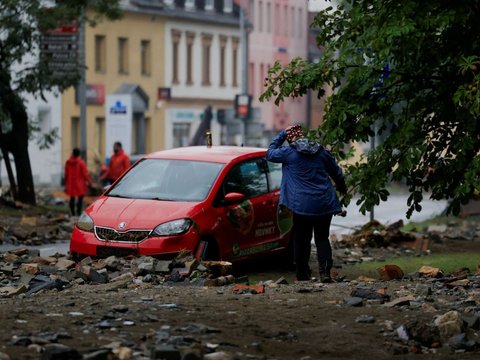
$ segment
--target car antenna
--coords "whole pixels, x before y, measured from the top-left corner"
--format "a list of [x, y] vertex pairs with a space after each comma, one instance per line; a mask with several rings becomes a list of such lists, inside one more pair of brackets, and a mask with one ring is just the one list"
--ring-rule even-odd
[[207, 131], [205, 134], [206, 139], [206, 143], [207, 147], [208, 148], [212, 147], [212, 135], [210, 131]]

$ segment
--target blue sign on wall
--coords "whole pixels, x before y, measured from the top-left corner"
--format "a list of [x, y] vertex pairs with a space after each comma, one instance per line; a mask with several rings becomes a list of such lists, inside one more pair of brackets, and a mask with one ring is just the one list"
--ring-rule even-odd
[[110, 106], [110, 114], [126, 114], [127, 112], [127, 106], [123, 104], [122, 103], [119, 99], [118, 102], [117, 100], [111, 108]]

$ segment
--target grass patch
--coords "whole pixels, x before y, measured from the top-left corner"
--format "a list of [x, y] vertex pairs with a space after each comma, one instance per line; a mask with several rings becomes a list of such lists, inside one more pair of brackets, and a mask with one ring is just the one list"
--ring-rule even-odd
[[445, 273], [449, 273], [464, 268], [468, 268], [471, 272], [475, 272], [478, 265], [480, 265], [480, 251], [475, 253], [464, 253], [438, 254], [420, 256], [409, 256], [394, 258], [389, 258], [384, 261], [379, 261], [365, 262], [353, 265], [344, 265], [339, 272], [348, 279], [352, 280], [357, 278], [362, 275], [377, 279], [380, 277], [376, 269], [387, 264], [393, 264], [399, 266], [405, 274], [418, 271], [423, 266], [430, 266], [439, 268]]

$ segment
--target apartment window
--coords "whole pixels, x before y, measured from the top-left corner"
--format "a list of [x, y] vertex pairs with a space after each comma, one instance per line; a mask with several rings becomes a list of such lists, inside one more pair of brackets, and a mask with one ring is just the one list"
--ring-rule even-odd
[[193, 84], [193, 46], [195, 37], [195, 33], [191, 32], [187, 32], [186, 36], [187, 38], [186, 47], [187, 45], [187, 56], [186, 67], [187, 65], [186, 72], [187, 78], [186, 82], [188, 86]]
[[297, 34], [300, 39], [303, 35], [303, 30], [304, 22], [302, 21], [303, 19], [303, 12], [301, 8], [299, 8], [298, 11], [298, 21], [297, 26], [298, 24], [298, 30]]
[[106, 68], [106, 39], [104, 35], [96, 35], [95, 38], [95, 71], [98, 72], [105, 72]]
[[214, 8], [214, 0], [205, 0], [205, 10], [213, 10]]
[[220, 36], [220, 72], [219, 76], [220, 80], [220, 86], [222, 86], [222, 87], [226, 85], [225, 76], [225, 63], [226, 51], [227, 37], [223, 36]]
[[233, 88], [238, 86], [238, 57], [239, 41], [240, 43], [239, 38], [234, 37], [233, 39], [232, 37], [232, 84]]
[[118, 72], [122, 74], [128, 74], [129, 59], [128, 58], [128, 39], [126, 38], [119, 38], [118, 41]]
[[178, 65], [179, 61], [179, 45], [181, 36], [181, 32], [177, 30], [173, 29], [171, 30], [172, 44], [172, 84], [178, 84], [179, 82], [179, 69]]
[[202, 85], [206, 86], [210, 86], [211, 85], [210, 80], [210, 52], [212, 40], [212, 35], [208, 34], [202, 34]]
[[52, 130], [51, 121], [51, 113], [50, 108], [40, 108], [38, 112], [38, 125], [40, 129], [40, 132], [43, 134], [50, 132]]
[[151, 75], [151, 42], [148, 40], [142, 40], [141, 43], [141, 74], [143, 75], [147, 75], [147, 76]]
[[233, 0], [224, 0], [224, 5], [223, 12], [226, 13], [231, 13], [233, 8]]
[[248, 73], [248, 77], [249, 81], [248, 84], [249, 90], [248, 88], [249, 94], [255, 95], [255, 84], [254, 63], [252, 62], [249, 63]]
[[295, 8], [293, 7], [291, 7], [291, 13], [290, 11], [291, 17], [291, 36], [292, 38], [295, 37], [295, 30], [296, 26], [295, 19]]
[[259, 1], [258, 6], [258, 31], [261, 32], [263, 31], [263, 22], [264, 18], [263, 9], [263, 1]]
[[266, 76], [265, 71], [265, 67], [263, 63], [261, 63], [260, 66], [259, 83], [260, 94], [261, 93], [262, 93], [264, 89], [264, 85]]
[[95, 150], [98, 155], [100, 159], [104, 159], [106, 155], [105, 152], [105, 118], [103, 117], [99, 117], [95, 118], [95, 125], [94, 142]]
[[267, 28], [267, 32], [270, 33], [271, 31], [271, 16], [272, 18], [271, 9], [271, 4], [269, 1], [267, 4], [266, 16], [267, 16], [266, 22]]
[[184, 122], [180, 122], [178, 123], [173, 123], [173, 147], [181, 147], [186, 146], [189, 144], [190, 136], [190, 130], [191, 124], [189, 123]]
[[275, 7], [275, 14], [274, 31], [275, 35], [277, 35], [281, 32], [279, 31], [280, 19], [280, 8], [279, 4], [276, 4]]
[[80, 118], [78, 117], [72, 117], [71, 120], [71, 147], [73, 148], [77, 147], [78, 149], [80, 146]]
[[258, 24], [256, 20], [255, 19], [255, 13], [254, 9], [255, 3], [254, 5], [254, 0], [250, 0], [249, 2], [248, 9], [248, 16], [249, 20], [253, 23], [254, 28], [257, 28], [257, 24]]

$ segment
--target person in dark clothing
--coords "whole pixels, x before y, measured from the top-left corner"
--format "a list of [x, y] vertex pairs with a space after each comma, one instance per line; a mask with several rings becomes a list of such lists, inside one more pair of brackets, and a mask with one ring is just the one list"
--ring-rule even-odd
[[[280, 198], [280, 205], [285, 206], [293, 212], [293, 230], [294, 252], [297, 281], [311, 280], [311, 270], [309, 266], [311, 247], [312, 231], [317, 251], [320, 282], [331, 282], [331, 269], [333, 265], [331, 246], [329, 240], [330, 226], [333, 215], [341, 212], [341, 205], [331, 179], [333, 180], [339, 192], [345, 195], [347, 191], [343, 173], [331, 153], [319, 144], [305, 138], [304, 132], [300, 124], [281, 131], [271, 143], [266, 154], [266, 160], [273, 162], [282, 163], [282, 176]], [[282, 146], [285, 140], [289, 141], [287, 146]]]

